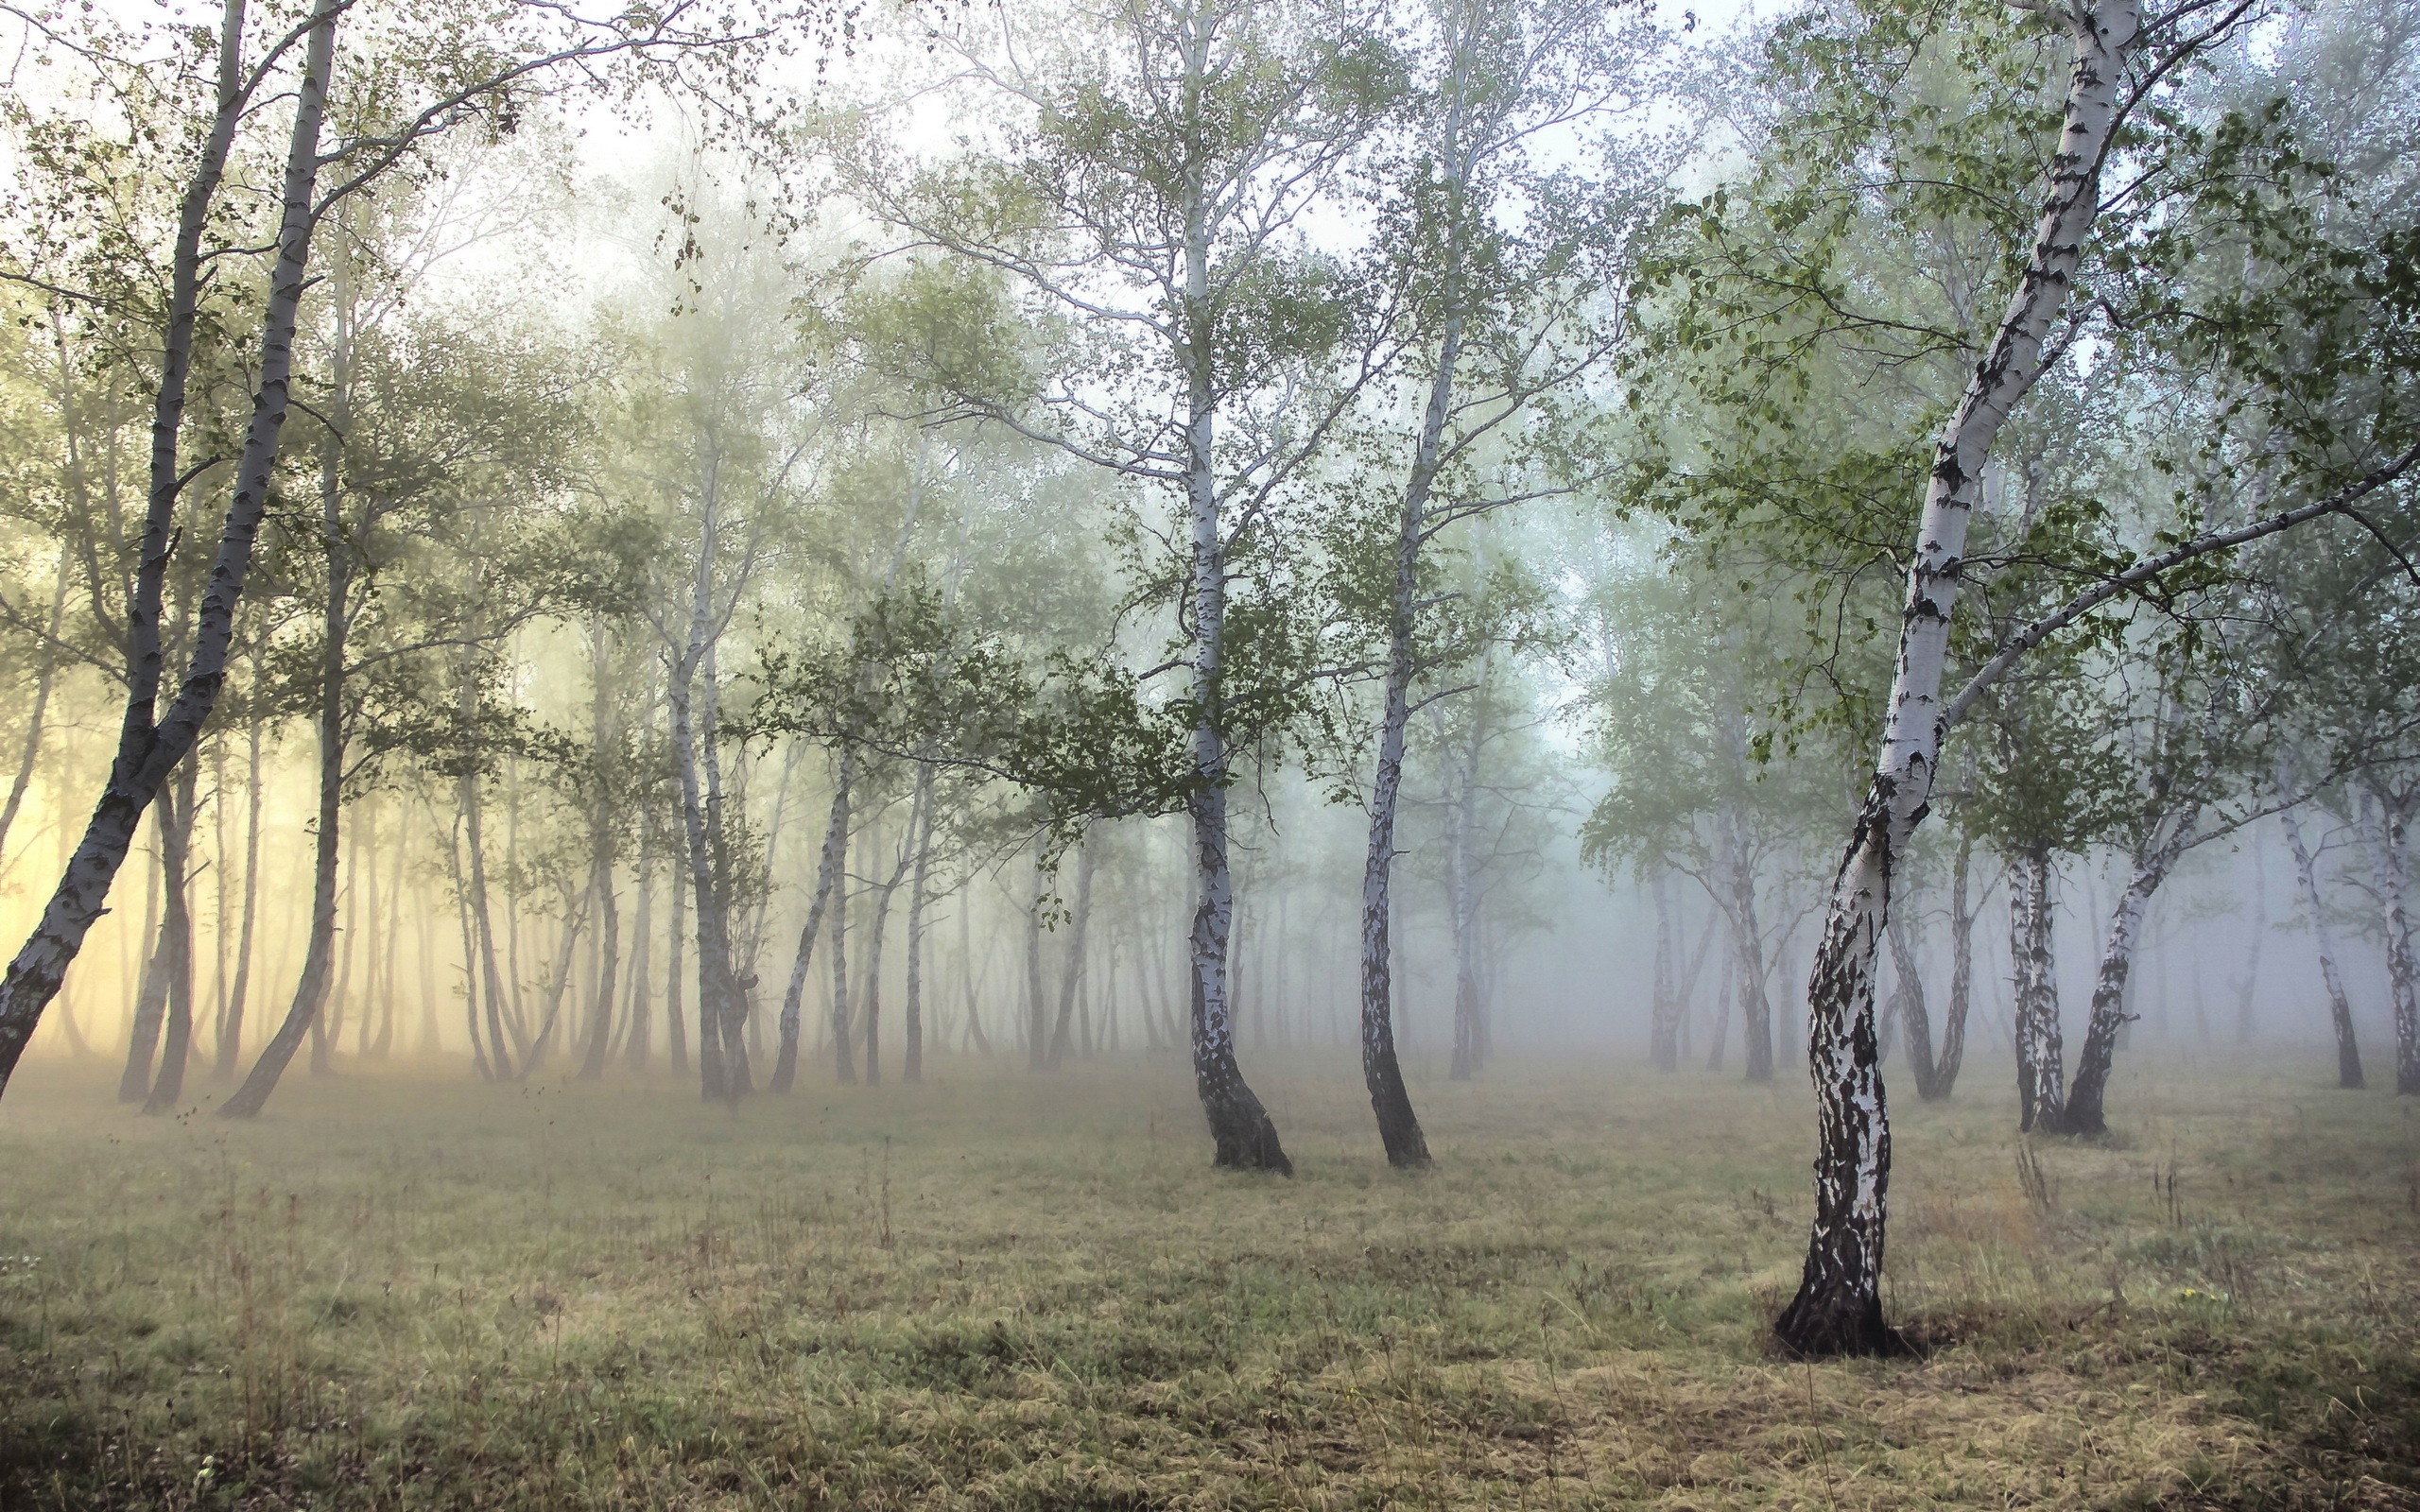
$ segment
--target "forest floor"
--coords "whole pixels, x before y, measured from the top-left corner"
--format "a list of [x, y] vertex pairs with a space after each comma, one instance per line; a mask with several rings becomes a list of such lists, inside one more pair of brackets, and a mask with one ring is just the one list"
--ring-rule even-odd
[[1805, 1365], [1771, 1353], [1764, 1324], [1794, 1284], [1806, 1219], [1811, 1101], [1795, 1072], [1772, 1088], [1572, 1059], [1502, 1063], [1476, 1084], [1416, 1086], [1438, 1168], [1407, 1177], [1384, 1166], [1353, 1068], [1339, 1059], [1256, 1077], [1302, 1174], [1293, 1180], [1214, 1173], [1186, 1075], [1175, 1064], [1087, 1067], [1047, 1079], [951, 1059], [934, 1083], [755, 1097], [734, 1117], [673, 1082], [495, 1090], [429, 1067], [287, 1083], [257, 1124], [132, 1117], [96, 1065], [28, 1064], [0, 1118], [0, 1508], [81, 1507], [1892, 1508], [1938, 1506], [2420, 1508], [2420, 1100], [2329, 1091], [2324, 1052], [2119, 1074], [2110, 1143], [2019, 1143], [2002, 1066], [1974, 1065], [1952, 1104], [1898, 1101], [1889, 1309], [1921, 1348], [1912, 1359]]

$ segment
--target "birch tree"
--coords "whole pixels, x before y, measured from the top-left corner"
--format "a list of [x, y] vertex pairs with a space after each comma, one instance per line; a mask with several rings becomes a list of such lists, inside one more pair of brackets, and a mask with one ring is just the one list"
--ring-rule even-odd
[[1179, 634], [1163, 670], [1183, 675], [1191, 736], [1186, 776], [1197, 900], [1189, 940], [1195, 1078], [1219, 1165], [1289, 1173], [1292, 1165], [1237, 1062], [1227, 975], [1234, 904], [1227, 807], [1233, 751], [1286, 721], [1302, 677], [1270, 547], [1278, 514], [1374, 371], [1367, 345], [1357, 347], [1342, 268], [1305, 244], [1303, 221], [1359, 153], [1395, 94], [1395, 67], [1365, 8], [1348, 3], [1273, 6], [1205, 0], [1167, 9], [1120, 10], [1049, 49], [1011, 26], [996, 46], [989, 28], [935, 32], [972, 89], [1015, 112], [996, 158], [936, 163], [921, 172], [862, 135], [850, 169], [856, 191], [910, 236], [1002, 272], [1045, 310], [1086, 321], [1077, 346], [1022, 403], [959, 385], [953, 404], [1067, 452], [1166, 500], [1167, 558], [1150, 570], [1171, 593]]
[[[683, 5], [596, 22], [543, 5], [514, 6], [467, 28], [400, 7], [361, 29], [379, 53], [347, 60], [346, 77], [379, 91], [380, 109], [333, 142], [322, 140], [339, 36], [354, 0], [314, 0], [307, 9], [250, 14], [245, 0], [228, 0], [206, 42], [181, 25], [126, 38], [94, 13], [84, 37], [60, 37], [119, 97], [152, 104], [120, 127], [142, 144], [164, 143], [162, 169], [182, 186], [167, 246], [147, 502], [126, 625], [127, 697], [116, 755], [87, 828], [37, 926], [0, 981], [0, 1090], [105, 903], [141, 816], [197, 742], [218, 696], [290, 404], [294, 344], [318, 226], [337, 204], [406, 163], [429, 141], [459, 129], [501, 133], [528, 105], [562, 92], [717, 69], [724, 87], [744, 84], [772, 28], [726, 30]], [[273, 248], [259, 306], [252, 413], [235, 455], [195, 458], [185, 449], [185, 403], [205, 272], [247, 244]], [[225, 463], [227, 498], [182, 677], [166, 705], [162, 589], [178, 546], [174, 525], [184, 490]], [[68, 288], [117, 256], [109, 227], [78, 215], [73, 193], [54, 198], [43, 183], [8, 207], [18, 230], [64, 200], [37, 243], [10, 235], [10, 246], [64, 249], [53, 263], [32, 267], [12, 252], [9, 279]], [[284, 153], [273, 214], [226, 171], [239, 137], [283, 116]], [[149, 92], [163, 76], [183, 87], [162, 100]], [[181, 48], [164, 59], [145, 55], [164, 37]]]

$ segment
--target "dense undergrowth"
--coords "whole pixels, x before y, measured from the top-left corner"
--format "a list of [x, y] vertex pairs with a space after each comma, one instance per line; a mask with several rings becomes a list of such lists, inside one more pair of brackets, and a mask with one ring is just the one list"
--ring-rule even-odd
[[1604, 1064], [1504, 1064], [1478, 1084], [1416, 1088], [1440, 1166], [1419, 1177], [1388, 1171], [1349, 1066], [1258, 1077], [1303, 1171], [1293, 1182], [1215, 1173], [1179, 1067], [1129, 1065], [1037, 1079], [954, 1060], [936, 1084], [755, 1098], [735, 1117], [671, 1082], [497, 1091], [426, 1070], [291, 1083], [259, 1124], [137, 1119], [110, 1105], [108, 1078], [65, 1063], [28, 1067], [0, 1115], [0, 1507], [2420, 1507], [2420, 1133], [2410, 1100], [2327, 1091], [2319, 1057], [2121, 1077], [2110, 1143], [2018, 1143], [1997, 1068], [1979, 1067], [1951, 1105], [1899, 1104], [1891, 1307], [1921, 1349], [1910, 1360], [1808, 1365], [1773, 1357], [1763, 1326], [1792, 1282], [1803, 1239], [1809, 1101], [1796, 1076], [1770, 1089]]

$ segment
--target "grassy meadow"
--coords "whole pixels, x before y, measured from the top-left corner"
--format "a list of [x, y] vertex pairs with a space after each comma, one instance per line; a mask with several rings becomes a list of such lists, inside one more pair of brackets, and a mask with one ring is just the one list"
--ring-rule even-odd
[[96, 1065], [29, 1064], [0, 1115], [0, 1508], [1426, 1508], [2420, 1507], [2420, 1129], [2413, 1100], [2329, 1091], [2324, 1056], [2119, 1075], [2109, 1145], [2020, 1144], [2000, 1067], [1975, 1067], [1954, 1104], [1897, 1103], [1891, 1309], [1920, 1347], [1909, 1360], [1806, 1365], [1772, 1356], [1762, 1325], [1794, 1282], [1804, 1234], [1810, 1100], [1797, 1074], [1772, 1088], [1579, 1060], [1502, 1063], [1476, 1084], [1415, 1088], [1440, 1166], [1414, 1177], [1386, 1169], [1348, 1063], [1255, 1074], [1303, 1174], [1293, 1181], [1214, 1173], [1186, 1077], [1175, 1064], [1096, 1066], [1044, 1079], [950, 1059], [938, 1082], [754, 1098], [734, 1117], [673, 1082], [488, 1089], [445, 1067], [288, 1082], [258, 1124], [131, 1117]]

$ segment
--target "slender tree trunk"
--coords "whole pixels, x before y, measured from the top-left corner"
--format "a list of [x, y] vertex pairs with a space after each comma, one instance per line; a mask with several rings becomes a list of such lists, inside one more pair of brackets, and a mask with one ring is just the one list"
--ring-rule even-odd
[[167, 988], [166, 1016], [159, 1069], [142, 1110], [147, 1114], [170, 1113], [181, 1097], [191, 1040], [193, 1018], [193, 935], [189, 890], [191, 872], [191, 836], [197, 811], [197, 771], [194, 762], [183, 763], [163, 795], [171, 799], [173, 815], [163, 813], [164, 915], [161, 940], [162, 973]]
[[368, 1058], [384, 1062], [390, 1053], [396, 1016], [396, 959], [402, 937], [402, 904], [405, 888], [406, 828], [399, 811], [394, 844], [394, 864], [388, 889], [388, 917], [380, 953], [381, 973], [378, 982], [379, 1026], [366, 1052]]
[[2415, 999], [2415, 969], [2406, 897], [2408, 871], [2407, 831], [2408, 814], [2403, 804], [2377, 792], [2380, 812], [2373, 841], [2375, 885], [2383, 907], [2387, 963], [2397, 1043], [2396, 1090], [2399, 1096], [2420, 1093], [2420, 1000]]
[[[2279, 814], [2304, 898], [2311, 913], [2314, 940], [2324, 982], [2329, 1000], [2331, 1021], [2337, 1044], [2341, 1090], [2360, 1090], [2366, 1086], [2348, 994], [2343, 983], [2312, 861], [2294, 809], [2289, 805]], [[2291, 792], [2290, 782], [2281, 782], [2281, 791]]]
[[1772, 1016], [1765, 984], [1768, 976], [1760, 920], [1756, 905], [1754, 869], [1747, 843], [1744, 819], [1736, 802], [1725, 804], [1720, 825], [1724, 835], [1725, 868], [1734, 948], [1737, 957], [1737, 988], [1742, 1030], [1745, 1077], [1750, 1082], [1771, 1081], [1775, 1061]]
[[[116, 1099], [120, 1104], [139, 1104], [147, 1100], [168, 996], [167, 942], [156, 898], [148, 905], [142, 937], [150, 944], [130, 1025], [129, 1047]], [[165, 835], [172, 824], [173, 792], [164, 789], [154, 801], [154, 830], [161, 837], [162, 874], [164, 882]]]
[[200, 271], [199, 238], [209, 220], [227, 143], [243, 112], [240, 7], [228, 7], [222, 36], [219, 107], [181, 210], [155, 421], [151, 492], [129, 613], [129, 694], [116, 756], [83, 836], [34, 930], [0, 981], [0, 1093], [97, 917], [141, 819], [175, 766], [190, 753], [222, 687], [236, 609], [262, 518], [288, 399], [296, 314], [304, 286], [319, 167], [319, 142], [336, 29], [345, 0], [314, 0], [283, 185], [283, 215], [262, 325], [253, 411], [236, 468], [236, 481], [196, 622], [185, 679], [165, 717], [154, 721], [164, 667], [159, 630], [163, 590], [182, 487], [176, 454]]
[[1927, 1101], [1939, 1099], [1939, 1073], [1933, 1048], [1928, 1009], [1925, 996], [1922, 974], [1909, 929], [1901, 919], [1893, 919], [1885, 931], [1894, 968], [1893, 1004], [1905, 1037], [1910, 1069], [1920, 1097]]
[[2105, 1136], [2105, 1093], [2120, 1030], [2132, 1018], [2126, 1011], [2131, 972], [2151, 900], [2183, 852], [2200, 815], [2197, 807], [2188, 806], [2173, 818], [2173, 829], [2154, 826], [2152, 842], [2137, 848], [2132, 877], [2112, 909], [2098, 971], [2085, 1040], [2064, 1105], [2049, 1126], [2060, 1132], [2089, 1137]]
[[257, 914], [262, 801], [262, 743], [264, 721], [255, 711], [247, 725], [246, 827], [244, 848], [244, 875], [233, 973], [216, 1048], [216, 1079], [233, 1080], [239, 1055], [251, 971]]
[[1478, 1068], [1478, 1006], [1477, 889], [1475, 870], [1478, 737], [1475, 731], [1466, 761], [1454, 775], [1457, 786], [1449, 810], [1446, 896], [1455, 962], [1455, 988], [1449, 1080], [1469, 1080]]
[[448, 834], [447, 867], [455, 896], [460, 940], [466, 1028], [475, 1065], [483, 1081], [493, 1082], [497, 1078], [486, 1053], [480, 1020], [480, 962], [470, 903], [470, 888], [461, 857], [461, 832], [467, 825], [467, 814], [458, 806]]
[[666, 1009], [667, 1046], [673, 1074], [683, 1077], [689, 1074], [684, 1002], [688, 972], [684, 958], [687, 939], [686, 908], [690, 884], [686, 869], [677, 855], [668, 868], [668, 884], [673, 906], [667, 936], [667, 977]]
[[2256, 1038], [2256, 1013], [2258, 975], [2262, 947], [2268, 928], [2265, 867], [2262, 849], [2256, 840], [2250, 847], [2253, 864], [2253, 911], [2243, 977], [2239, 987], [2235, 1036], [2238, 1046], [2250, 1046]]
[[1387, 1159], [1395, 1169], [1426, 1168], [1432, 1160], [1401, 1070], [1395, 1040], [1394, 989], [1392, 974], [1392, 863], [1415, 662], [1419, 553], [1426, 532], [1426, 506], [1435, 476], [1461, 338], [1461, 315], [1450, 312], [1397, 525], [1389, 619], [1388, 670], [1377, 745], [1362, 894], [1359, 1038], [1365, 1084]]
[[544, 1011], [527, 1050], [518, 1079], [526, 1084], [541, 1068], [560, 1019], [562, 1006], [568, 993], [571, 968], [576, 954], [578, 941], [584, 930], [584, 911], [574, 911], [567, 896], [563, 921], [560, 931], [556, 961], [547, 981]]
[[925, 1030], [922, 1008], [922, 985], [925, 938], [928, 902], [928, 868], [932, 839], [934, 770], [929, 762], [920, 764], [911, 811], [911, 839], [914, 849], [907, 944], [903, 1080], [912, 1084], [922, 1080]]
[[310, 1071], [313, 1075], [332, 1074], [331, 1053], [337, 1043], [351, 1001], [354, 947], [359, 932], [358, 882], [362, 846], [357, 840], [343, 855], [344, 879], [337, 897], [342, 920], [334, 942], [336, 959], [322, 1006], [312, 1022]]
[[626, 1065], [634, 1072], [646, 1073], [651, 1052], [651, 953], [653, 934], [653, 903], [656, 873], [652, 826], [642, 820], [643, 835], [637, 866], [637, 893], [629, 976], [627, 1018], [623, 1055]]
[[593, 741], [597, 767], [597, 788], [590, 820], [592, 855], [590, 891], [600, 915], [599, 954], [588, 1041], [579, 1080], [600, 1081], [610, 1050], [617, 991], [620, 950], [619, 904], [614, 892], [614, 864], [618, 827], [614, 810], [614, 791], [606, 780], [620, 748], [609, 695], [610, 672], [604, 619], [599, 615], [592, 621]]
[[[829, 1023], [835, 1055], [835, 1080], [843, 1085], [854, 1085], [858, 1080], [854, 1045], [854, 1016], [849, 985], [846, 954], [850, 878], [848, 864], [849, 817], [844, 810], [838, 850], [834, 853], [835, 868], [826, 922], [829, 937], [831, 998]], [[862, 858], [864, 842], [859, 840], [859, 853]], [[833, 843], [827, 832], [827, 850]]]
[[803, 1005], [815, 940], [822, 928], [830, 901], [846, 881], [842, 878], [851, 812], [851, 795], [856, 757], [854, 747], [844, 745], [836, 761], [833, 798], [825, 833], [820, 850], [816, 889], [799, 941], [781, 1009], [776, 1064], [769, 1083], [773, 1092], [787, 1093], [792, 1088], [799, 1052]]
[[2065, 1100], [2065, 1065], [2053, 946], [2054, 902], [2052, 859], [2047, 849], [2033, 849], [2017, 857], [2013, 891], [2011, 949], [2014, 1012], [2014, 1040], [2020, 1105], [2020, 1131], [2061, 1127]]
[[864, 1011], [865, 1083], [869, 1086], [880, 1085], [880, 973], [889, 910], [912, 861], [908, 847], [912, 846], [916, 815], [911, 814], [903, 847], [889, 879], [873, 891], [874, 911], [868, 941], [868, 958], [865, 968]]
[[[480, 1000], [484, 1007], [491, 1065], [498, 1081], [513, 1078], [514, 1055], [508, 1047], [503, 1014], [505, 985], [497, 955], [486, 875], [480, 785], [475, 772], [466, 772], [458, 784], [463, 816], [471, 916], [475, 925], [480, 975]], [[466, 674], [464, 699], [467, 705], [471, 696]]]
[[1048, 898], [1048, 876], [1045, 862], [1045, 842], [1039, 835], [1034, 842], [1032, 900], [1026, 919], [1026, 1039], [1028, 1072], [1038, 1073], [1047, 1069], [1048, 1024], [1043, 959], [1044, 940], [1043, 917]]
[[1962, 834], [1953, 867], [1951, 899], [1952, 967], [1948, 1007], [1940, 1047], [1934, 1057], [1933, 1091], [1919, 1092], [1928, 1100], [1947, 1099], [1952, 1092], [1961, 1069], [1971, 1004], [1973, 974], [1973, 926], [1976, 919], [1969, 905], [1972, 837]]
[[1046, 1060], [1047, 1069], [1055, 1073], [1063, 1068], [1069, 1049], [1072, 1022], [1085, 965], [1094, 876], [1098, 857], [1092, 835], [1088, 832], [1080, 847], [1077, 899], [1060, 987], [1060, 1003]]
[[1669, 1073], [1677, 1070], [1679, 1052], [1679, 1017], [1675, 980], [1676, 971], [1674, 927], [1668, 879], [1660, 870], [1650, 885], [1655, 911], [1655, 940], [1651, 1010], [1650, 1058], [1655, 1070]]
[[[675, 764], [680, 783], [687, 853], [689, 890], [695, 912], [692, 942], [698, 958], [698, 1044], [702, 1097], [709, 1100], [735, 1098], [739, 1091], [731, 1059], [732, 1044], [724, 1027], [731, 1018], [730, 1003], [733, 988], [725, 902], [713, 863], [714, 837], [708, 833], [706, 804], [698, 768], [699, 744], [691, 714], [691, 671], [676, 667], [670, 697]], [[692, 654], [700, 650], [698, 641], [692, 640]]]

